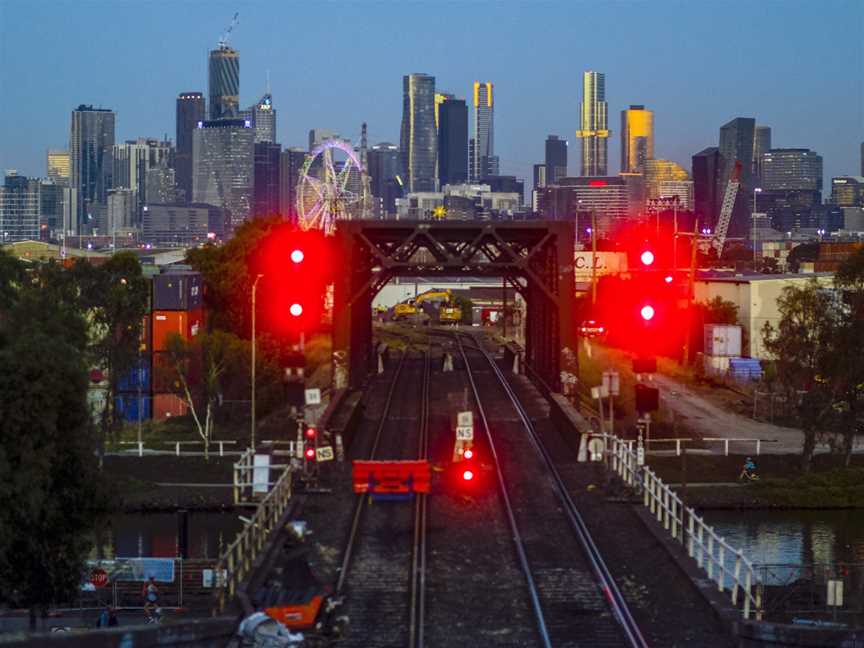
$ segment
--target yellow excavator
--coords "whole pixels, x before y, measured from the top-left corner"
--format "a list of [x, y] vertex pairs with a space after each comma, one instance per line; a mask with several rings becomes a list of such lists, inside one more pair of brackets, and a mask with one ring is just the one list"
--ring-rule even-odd
[[440, 324], [458, 324], [462, 319], [462, 311], [453, 299], [452, 292], [448, 289], [432, 289], [428, 290], [414, 298], [407, 299], [397, 304], [394, 308], [394, 321], [410, 319], [423, 310], [423, 303], [427, 302], [437, 306], [438, 320]]

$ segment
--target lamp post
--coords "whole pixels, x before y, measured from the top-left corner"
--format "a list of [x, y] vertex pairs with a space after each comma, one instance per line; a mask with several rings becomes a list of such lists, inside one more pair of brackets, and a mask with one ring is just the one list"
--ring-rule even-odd
[[258, 274], [253, 282], [252, 291], [252, 311], [251, 356], [251, 439], [250, 444], [254, 455], [256, 446], [255, 442], [256, 430], [256, 398], [255, 394], [256, 386], [256, 298], [257, 284], [264, 274]]

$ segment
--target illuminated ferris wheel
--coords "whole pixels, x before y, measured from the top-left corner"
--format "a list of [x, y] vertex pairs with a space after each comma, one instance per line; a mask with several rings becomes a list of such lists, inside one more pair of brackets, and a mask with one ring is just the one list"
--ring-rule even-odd
[[300, 224], [303, 229], [321, 228], [327, 235], [332, 233], [338, 219], [365, 218], [368, 200], [364, 170], [351, 145], [341, 140], [329, 139], [324, 141], [308, 154], [299, 176], [296, 206]]

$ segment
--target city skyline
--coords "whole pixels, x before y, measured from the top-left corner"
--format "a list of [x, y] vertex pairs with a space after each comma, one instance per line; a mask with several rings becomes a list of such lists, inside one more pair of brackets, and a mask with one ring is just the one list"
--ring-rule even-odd
[[[241, 8], [240, 22], [229, 41], [243, 59], [239, 106], [251, 105], [260, 97], [269, 70], [275, 104], [280, 107], [280, 142], [285, 146], [302, 145], [310, 128], [328, 128], [358, 142], [360, 122], [368, 121], [370, 143], [399, 141], [401, 77], [421, 69], [436, 77], [436, 87], [466, 99], [476, 78], [496, 81], [496, 149], [502, 172], [530, 180], [533, 163], [542, 158], [545, 136], [552, 131], [575, 143], [582, 71], [593, 68], [606, 74], [608, 109], [615, 115], [632, 104], [647, 104], [655, 113], [655, 155], [689, 167], [690, 155], [716, 143], [718, 126], [741, 115], [772, 127], [775, 147], [809, 147], [824, 156], [826, 178], [856, 172], [862, 127], [862, 75], [850, 83], [844, 73], [861, 61], [862, 39], [853, 37], [862, 20], [862, 8], [855, 2], [831, 2], [831, 28], [811, 30], [824, 11], [799, 3], [784, 3], [782, 38], [753, 25], [779, 19], [776, 5], [748, 7], [748, 22], [734, 21], [736, 4], [696, 7], [640, 5], [599, 7], [598, 18], [611, 18], [616, 33], [589, 33], [543, 75], [530, 74], [524, 63], [532, 50], [519, 43], [477, 63], [470, 55], [471, 17], [484, 12], [483, 2], [451, 11], [416, 5], [389, 17], [389, 5], [333, 5], [341, 19], [330, 27], [327, 56], [311, 56], [304, 66], [282, 63], [320, 45], [321, 28], [279, 36], [280, 26], [304, 17], [310, 25], [327, 10], [297, 5]], [[25, 2], [0, 5], [0, 24], [17, 26], [3, 29], [1, 85], [7, 95], [0, 130], [0, 169], [13, 168], [27, 176], [44, 176], [46, 149], [67, 147], [69, 111], [81, 103], [109, 108], [117, 114], [117, 141], [173, 134], [175, 102], [178, 93], [195, 90], [207, 95], [208, 57], [234, 13], [228, 3], [180, 5], [171, 25], [162, 20], [170, 5], [156, 2], [148, 12], [106, 3], [54, 3], [48, 16], [38, 15]], [[48, 32], [56, 38], [74, 34], [76, 24], [96, 18], [107, 27], [65, 58], [70, 73], [45, 80], [56, 62], [38, 46]], [[499, 10], [501, 36], [533, 29], [566, 35], [566, 21], [542, 22], [549, 11], [535, 12], [529, 4], [516, 4]], [[369, 23], [376, 34], [399, 21], [402, 27], [395, 38], [404, 55], [381, 58], [382, 46], [372, 38], [350, 45], [346, 35]], [[652, 23], [688, 24], [688, 42], [657, 43], [650, 37]], [[733, 23], [743, 32], [723, 57], [706, 45], [718, 32], [714, 28]], [[163, 43], [137, 76], [129, 65], [135, 51], [151, 41], [154, 33]], [[613, 44], [627, 35], [634, 48], [652, 46], [640, 57], [613, 56]], [[417, 23], [429, 24], [431, 32], [446, 25], [447, 36], [417, 42]], [[607, 164], [610, 171], [620, 168], [616, 133]], [[665, 53], [674, 48], [688, 53], [669, 64]], [[109, 40], [116, 53], [106, 60], [99, 52]], [[31, 130], [18, 128], [25, 104]], [[100, 62], [100, 74], [87, 75], [87, 62]], [[377, 65], [354, 65], [360, 55], [370, 57]], [[577, 175], [578, 157], [572, 155], [568, 174]], [[326, 75], [343, 70], [336, 83]], [[829, 115], [830, 119], [813, 120], [814, 113]], [[561, 4], [564, 15], [577, 9]], [[44, 97], [34, 107], [32, 96]]]

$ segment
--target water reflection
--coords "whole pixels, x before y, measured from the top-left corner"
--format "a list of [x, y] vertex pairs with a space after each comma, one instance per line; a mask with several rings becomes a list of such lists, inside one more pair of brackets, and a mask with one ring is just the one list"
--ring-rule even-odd
[[[97, 538], [101, 538], [100, 546], [94, 548], [90, 557], [108, 559], [119, 557], [174, 557], [179, 555], [179, 539], [180, 519], [176, 513], [148, 513], [144, 514], [120, 514], [112, 516], [105, 527], [97, 531]], [[223, 513], [200, 512], [188, 514], [189, 559], [217, 558], [226, 546], [233, 541], [243, 524], [234, 513]]]

